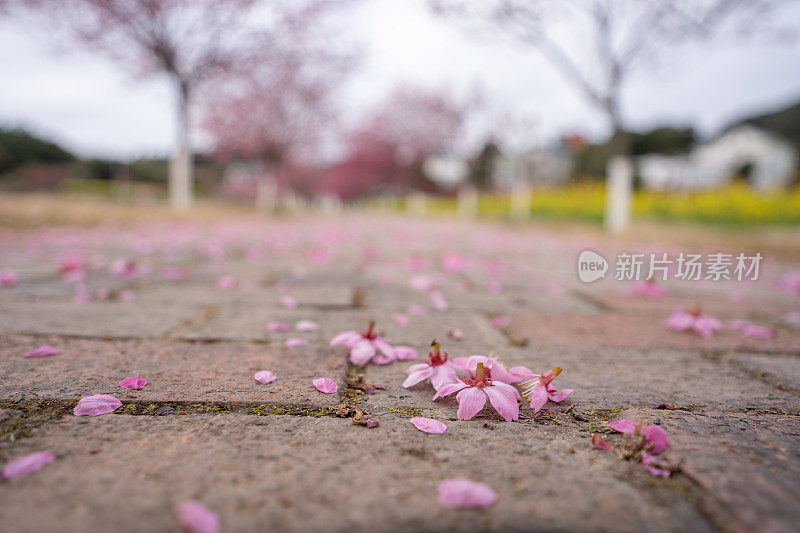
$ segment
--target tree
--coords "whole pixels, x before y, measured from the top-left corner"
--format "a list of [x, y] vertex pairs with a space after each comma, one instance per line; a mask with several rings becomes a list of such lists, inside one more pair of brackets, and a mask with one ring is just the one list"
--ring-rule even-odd
[[190, 143], [191, 116], [193, 99], [202, 86], [215, 79], [248, 70], [253, 66], [270, 61], [273, 43], [284, 40], [304, 19], [338, 4], [333, 0], [302, 0], [265, 2], [257, 0], [72, 0], [68, 2], [38, 0], [29, 4], [36, 12], [65, 24], [71, 35], [89, 48], [114, 60], [137, 76], [160, 75], [169, 77], [175, 87], [177, 131], [176, 147], [169, 169], [170, 202], [174, 208], [185, 209], [192, 203], [193, 167]]
[[432, 190], [434, 186], [422, 174], [422, 163], [430, 156], [452, 150], [461, 135], [465, 119], [466, 107], [442, 92], [405, 87], [399, 87], [392, 92], [377, 105], [348, 133], [345, 143], [345, 157], [329, 177], [326, 186], [330, 192], [346, 197], [376, 192], [382, 189], [405, 193], [412, 189]]
[[543, 55], [586, 100], [605, 115], [612, 133], [611, 152], [613, 156], [628, 156], [630, 151], [621, 99], [624, 88], [643, 67], [672, 48], [691, 41], [709, 40], [724, 30], [750, 34], [768, 20], [768, 16], [782, 0], [483, 0], [476, 2], [457, 0], [428, 0], [435, 13], [479, 30], [489, 30], [524, 48], [534, 49]]
[[318, 11], [297, 22], [293, 29], [290, 42], [273, 42], [271, 60], [255, 66], [250, 70], [216, 81], [208, 87], [201, 99], [203, 128], [211, 137], [217, 156], [223, 159], [237, 158], [260, 161], [276, 177], [280, 188], [288, 186], [289, 168], [304, 168], [318, 160], [320, 146], [336, 121], [337, 113], [334, 98], [354, 65], [355, 57], [346, 43], [339, 42], [334, 47], [335, 40], [325, 20], [327, 13]]

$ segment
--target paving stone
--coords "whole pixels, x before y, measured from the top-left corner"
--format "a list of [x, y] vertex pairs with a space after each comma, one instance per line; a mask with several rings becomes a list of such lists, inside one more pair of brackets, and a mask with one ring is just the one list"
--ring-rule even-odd
[[[704, 519], [679, 492], [614, 457], [588, 448], [588, 435], [567, 427], [536, 427], [519, 424], [498, 424], [494, 431], [476, 423], [449, 424], [448, 432], [440, 436], [421, 434], [404, 419], [387, 419], [376, 429], [353, 426], [348, 419], [271, 416], [227, 415], [157, 417], [112, 415], [90, 418], [66, 417], [34, 432], [34, 436], [1, 450], [5, 459], [48, 448], [58, 459], [35, 474], [0, 484], [0, 497], [4, 503], [0, 529], [19, 531], [178, 531], [173, 506], [183, 499], [197, 499], [220, 515], [224, 531], [276, 530], [281, 531], [415, 531], [428, 530], [479, 531], [567, 530], [596, 531], [711, 531]], [[442, 508], [437, 504], [436, 484], [443, 479], [465, 476], [489, 484], [498, 493], [498, 502], [486, 511], [462, 511]]]
[[[797, 411], [800, 407], [796, 394], [778, 388], [772, 384], [753, 378], [748, 372], [736, 366], [723, 364], [693, 352], [663, 349], [645, 350], [603, 348], [548, 348], [507, 348], [494, 354], [507, 366], [525, 365], [538, 374], [559, 366], [564, 370], [554, 383], [557, 389], [572, 388], [576, 391], [559, 406], [548, 403], [544, 409], [558, 411], [574, 403], [582, 410], [619, 409], [636, 406], [645, 407], [664, 402], [700, 408], [738, 410], [752, 409]], [[428, 384], [420, 384], [407, 390], [401, 387], [408, 364], [395, 363], [385, 366], [369, 365], [365, 374], [368, 382], [386, 385], [386, 390], [367, 397], [368, 405], [430, 410], [455, 416], [457, 405], [455, 399], [432, 399], [435, 392]], [[469, 355], [468, 351], [458, 347], [448, 351], [451, 356]], [[493, 411], [488, 407], [482, 413], [493, 416]], [[525, 403], [524, 412], [530, 408]]]
[[83, 305], [61, 302], [11, 302], [3, 299], [0, 303], [0, 331], [7, 333], [20, 333], [136, 337], [155, 337], [163, 335], [194, 317], [198, 311], [195, 306], [178, 301], [164, 302], [159, 306], [146, 306], [136, 305], [135, 301], [121, 301], [93, 302]]
[[747, 371], [757, 374], [762, 374], [768, 379], [775, 380], [775, 382], [792, 388], [796, 391], [800, 391], [800, 359], [796, 355], [748, 354], [735, 353], [723, 357], [723, 360], [731, 360]]
[[711, 412], [701, 414], [678, 411], [633, 410], [621, 413], [620, 417], [638, 420], [648, 423], [657, 418], [667, 432], [670, 443], [669, 453], [679, 458], [683, 472], [699, 485], [702, 490], [698, 497], [702, 509], [709, 514], [720, 528], [729, 531], [754, 531], [775, 532], [794, 531], [800, 520], [800, 508], [796, 505], [800, 497], [800, 446], [797, 439], [800, 434], [800, 417], [796, 416]]
[[555, 315], [537, 314], [512, 314], [511, 331], [518, 337], [528, 339], [531, 346], [594, 346], [644, 348], [659, 347], [705, 351], [735, 350], [740, 351], [769, 351], [783, 353], [797, 353], [800, 348], [800, 334], [784, 329], [778, 330], [773, 339], [757, 339], [745, 337], [740, 331], [726, 329], [707, 339], [691, 332], [675, 332], [668, 330], [665, 324], [668, 312], [661, 317], [609, 313], [595, 314], [559, 314]]
[[[162, 340], [101, 341], [88, 339], [46, 338], [7, 336], [0, 338], [0, 372], [5, 377], [0, 383], [0, 398], [7, 400], [30, 399], [75, 399], [94, 394], [112, 394], [121, 400], [202, 402], [270, 402], [327, 406], [338, 404], [338, 396], [319, 393], [311, 384], [315, 377], [330, 377], [340, 383], [345, 370], [345, 359], [331, 349], [323, 350], [305, 347], [291, 349], [241, 342], [203, 344]], [[45, 343], [61, 348], [63, 354], [45, 358], [24, 359], [23, 354]], [[132, 391], [117, 386], [120, 379], [136, 375], [147, 379], [148, 383], [143, 389]], [[252, 375], [259, 370], [270, 370], [278, 376], [278, 380], [266, 386], [255, 382]]]

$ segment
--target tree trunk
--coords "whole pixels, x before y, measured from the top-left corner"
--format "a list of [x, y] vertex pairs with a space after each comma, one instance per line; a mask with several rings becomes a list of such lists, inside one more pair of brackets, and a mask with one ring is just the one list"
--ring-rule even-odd
[[189, 91], [185, 84], [179, 82], [176, 149], [170, 160], [168, 182], [169, 202], [172, 209], [178, 211], [184, 211], [191, 207], [193, 195], [193, 165], [191, 149], [189, 141]]
[[626, 230], [630, 225], [633, 182], [633, 165], [631, 160], [628, 136], [617, 120], [612, 120], [614, 127], [614, 132], [610, 144], [611, 152], [606, 171], [606, 192], [604, 224], [607, 230], [613, 233], [620, 233]]

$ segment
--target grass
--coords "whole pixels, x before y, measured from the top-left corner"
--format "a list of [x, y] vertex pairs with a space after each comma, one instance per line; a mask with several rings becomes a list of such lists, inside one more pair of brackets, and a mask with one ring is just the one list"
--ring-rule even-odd
[[[633, 199], [633, 214], [635, 219], [674, 222], [696, 222], [729, 226], [800, 225], [800, 187], [790, 191], [778, 191], [766, 193], [757, 192], [743, 185], [736, 185], [725, 189], [694, 192], [677, 192], [635, 191]], [[531, 215], [536, 218], [584, 221], [601, 223], [604, 212], [605, 192], [602, 184], [583, 184], [559, 189], [542, 189], [534, 191], [531, 198]], [[506, 194], [482, 194], [478, 202], [478, 216], [504, 218], [508, 216], [512, 199]], [[456, 199], [451, 198], [435, 198], [428, 201], [431, 214], [451, 214], [457, 211]]]

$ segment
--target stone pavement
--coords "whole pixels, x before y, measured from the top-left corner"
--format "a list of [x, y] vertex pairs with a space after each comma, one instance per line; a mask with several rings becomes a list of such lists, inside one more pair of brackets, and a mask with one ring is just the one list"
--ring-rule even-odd
[[[800, 362], [799, 295], [778, 286], [780, 276], [798, 267], [767, 256], [758, 282], [667, 282], [664, 299], [627, 295], [627, 286], [609, 279], [589, 285], [578, 282], [575, 264], [580, 249], [591, 248], [610, 258], [621, 249], [649, 252], [653, 245], [530, 228], [438, 220], [408, 220], [354, 214], [336, 219], [304, 218], [163, 222], [128, 227], [60, 228], [0, 234], [0, 269], [15, 269], [20, 282], [0, 292], [0, 465], [31, 452], [50, 450], [57, 460], [31, 475], [0, 481], [0, 531], [179, 531], [175, 503], [195, 499], [220, 516], [223, 531], [764, 531], [796, 531], [800, 520]], [[456, 396], [433, 402], [430, 384], [401, 387], [409, 361], [361, 368], [348, 363], [345, 348], [328, 346], [338, 331], [365, 328], [371, 319], [392, 344], [412, 346], [425, 360], [431, 339], [438, 338], [451, 357], [492, 353], [508, 366], [526, 365], [536, 372], [563, 367], [554, 385], [575, 390], [562, 404], [548, 403], [536, 416], [524, 403], [518, 422], [506, 422], [487, 406], [473, 421], [456, 420]], [[593, 448], [590, 435], [618, 417], [661, 425], [669, 437], [668, 460], [681, 469], [669, 478], [653, 477], [639, 464]], [[663, 323], [673, 308], [697, 305], [724, 322], [738, 318], [774, 329], [773, 339], [750, 338], [729, 327], [710, 338], [668, 331]], [[489, 485], [499, 497], [487, 510], [448, 509], [437, 503], [437, 482], [463, 476]], [[76, 418], [71, 411], [81, 397], [109, 393], [124, 403], [114, 414]], [[442, 436], [420, 433], [408, 421], [413, 416], [436, 418], [449, 426]], [[69, 256], [85, 265], [85, 280], [65, 280], [58, 267]], [[355, 424], [344, 405], [366, 410], [381, 423], [376, 429]], [[319, 323], [316, 331], [270, 331], [268, 322], [295, 324], [302, 319]], [[61, 355], [31, 360], [22, 355], [44, 344], [62, 349]], [[325, 376], [338, 382], [337, 394], [318, 393], [311, 380]], [[142, 390], [123, 390], [116, 382], [134, 374], [149, 380]], [[278, 380], [265, 386], [252, 379], [258, 370], [274, 371]], [[109, 266], [122, 257], [136, 262], [125, 272], [110, 273]], [[435, 310], [430, 291], [441, 291], [448, 308]], [[386, 387], [370, 395], [357, 388], [359, 381]], [[306, 339], [307, 346], [285, 347], [289, 338]], [[708, 251], [726, 249], [726, 243], [708, 242]], [[497, 316], [509, 317], [509, 325], [492, 325]], [[609, 443], [620, 444], [622, 436], [605, 434]], [[447, 337], [455, 328], [464, 338]], [[664, 402], [674, 409], [653, 409]]]

